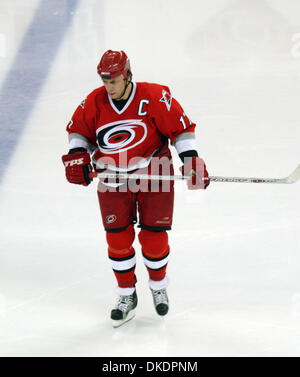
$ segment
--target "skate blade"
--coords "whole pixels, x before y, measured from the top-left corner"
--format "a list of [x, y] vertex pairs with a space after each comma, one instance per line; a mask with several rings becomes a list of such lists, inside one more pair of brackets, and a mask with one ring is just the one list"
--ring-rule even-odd
[[112, 326], [115, 328], [119, 327], [129, 321], [135, 317], [135, 310], [131, 310], [128, 314], [126, 318], [122, 320], [112, 320]]

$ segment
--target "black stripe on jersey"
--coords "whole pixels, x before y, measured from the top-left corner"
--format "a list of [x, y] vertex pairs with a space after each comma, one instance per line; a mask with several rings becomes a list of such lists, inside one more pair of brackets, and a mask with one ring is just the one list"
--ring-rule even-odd
[[164, 257], [158, 258], [151, 258], [147, 257], [143, 252], [142, 254], [144, 258], [152, 262], [158, 262], [168, 257], [170, 253], [169, 251]]
[[109, 256], [109, 259], [114, 261], [119, 262], [131, 259], [135, 256], [135, 253], [131, 255], [130, 256], [117, 258]]
[[135, 264], [132, 268], [125, 270], [119, 270], [113, 269], [114, 272], [119, 273], [126, 273], [131, 271], [135, 269], [136, 265]]

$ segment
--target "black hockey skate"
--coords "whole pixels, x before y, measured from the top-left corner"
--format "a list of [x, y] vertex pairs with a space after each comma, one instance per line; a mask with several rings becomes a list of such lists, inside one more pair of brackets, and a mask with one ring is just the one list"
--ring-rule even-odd
[[111, 318], [113, 322], [113, 327], [118, 327], [127, 322], [135, 316], [135, 309], [138, 301], [136, 291], [135, 291], [130, 295], [120, 295], [117, 302], [116, 307], [111, 312]]
[[169, 302], [167, 292], [165, 288], [163, 289], [155, 290], [151, 289], [151, 291], [153, 298], [155, 309], [158, 315], [163, 316], [167, 314], [169, 309]]

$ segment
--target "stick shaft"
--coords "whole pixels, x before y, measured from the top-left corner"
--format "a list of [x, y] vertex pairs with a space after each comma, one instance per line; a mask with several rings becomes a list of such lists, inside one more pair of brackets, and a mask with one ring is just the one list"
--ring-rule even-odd
[[[209, 178], [211, 182], [236, 183], [253, 183], [276, 184], [289, 184], [294, 183], [299, 179], [298, 174], [294, 174], [300, 168], [298, 167], [291, 175], [285, 178], [266, 178], [244, 177], [232, 177], [214, 176], [210, 176]], [[162, 180], [172, 181], [181, 180], [187, 180], [191, 178], [191, 176], [173, 175], [174, 176], [166, 175], [159, 175], [139, 174], [131, 173], [133, 174], [123, 173], [118, 174], [112, 173], [102, 173], [92, 172], [89, 176], [96, 178], [103, 179], [107, 178], [112, 179], [133, 179]]]
[[192, 178], [189, 176], [176, 175], [172, 176], [166, 175], [157, 175], [139, 174], [131, 173], [133, 174], [123, 173], [116, 174], [114, 173], [102, 173], [92, 172], [94, 173], [90, 173], [90, 177], [98, 178], [100, 179], [104, 178], [115, 179], [137, 179], [158, 180], [168, 180], [166, 181], [175, 180], [184, 180]]
[[288, 178], [264, 178], [244, 177], [227, 177], [215, 176], [211, 176], [209, 180], [213, 182], [236, 183], [254, 183], [275, 184], [282, 184], [295, 183], [293, 182], [288, 180]]

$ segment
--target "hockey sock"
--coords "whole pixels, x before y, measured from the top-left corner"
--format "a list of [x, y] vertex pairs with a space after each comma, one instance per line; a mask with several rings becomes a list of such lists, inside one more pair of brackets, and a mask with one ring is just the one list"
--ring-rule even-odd
[[148, 271], [150, 280], [155, 281], [159, 281], [165, 278], [170, 249], [168, 243], [168, 236], [166, 231], [158, 232], [154, 232], [142, 229], [139, 234], [139, 240], [142, 246], [142, 251], [143, 255], [144, 263]]
[[134, 248], [131, 246], [134, 240], [135, 235], [133, 226], [129, 225], [124, 231], [116, 233], [106, 233], [106, 235], [108, 246], [108, 254], [112, 267], [114, 273], [118, 283], [118, 287], [123, 288], [129, 288], [134, 286], [137, 281], [135, 274], [136, 259], [135, 252]]

